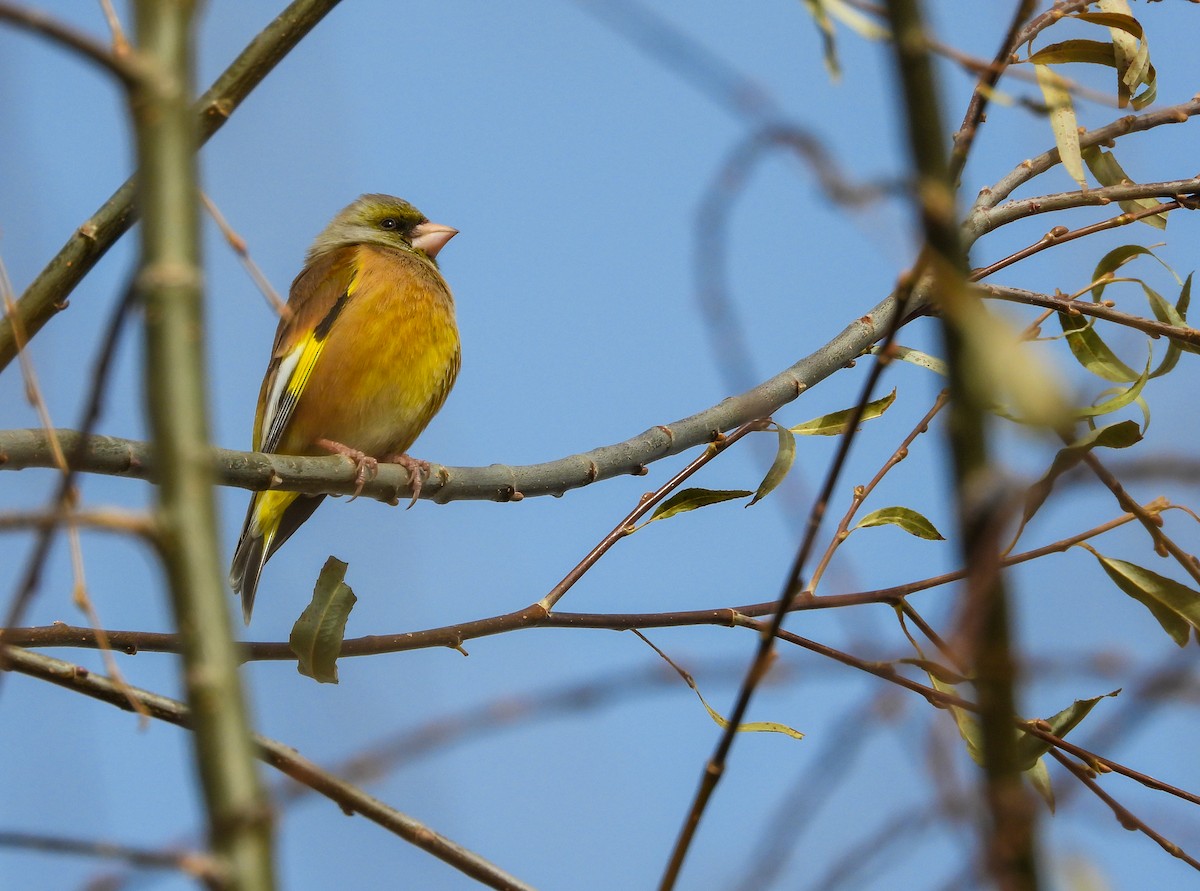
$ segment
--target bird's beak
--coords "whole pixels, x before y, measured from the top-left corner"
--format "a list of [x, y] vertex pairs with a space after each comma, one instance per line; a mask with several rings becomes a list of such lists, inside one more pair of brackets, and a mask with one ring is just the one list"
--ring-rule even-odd
[[412, 246], [422, 251], [432, 258], [436, 257], [437, 253], [460, 231], [451, 227], [426, 221], [413, 229]]

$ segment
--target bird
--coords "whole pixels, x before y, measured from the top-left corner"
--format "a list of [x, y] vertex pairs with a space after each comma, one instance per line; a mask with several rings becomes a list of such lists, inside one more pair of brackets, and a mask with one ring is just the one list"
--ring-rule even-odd
[[[358, 490], [383, 461], [403, 464], [411, 474], [414, 504], [429, 463], [408, 457], [407, 450], [442, 406], [454, 383], [462, 360], [452, 294], [437, 265], [437, 254], [459, 230], [431, 222], [408, 201], [385, 194], [364, 194], [337, 214], [311, 243], [302, 269], [292, 283], [286, 310], [281, 314], [267, 370], [260, 389], [252, 437], [253, 451], [302, 456], [341, 454], [356, 462]], [[252, 495], [231, 565], [229, 584], [241, 598], [244, 622], [249, 625], [261, 574], [267, 561], [312, 514], [325, 496], [262, 490]]]

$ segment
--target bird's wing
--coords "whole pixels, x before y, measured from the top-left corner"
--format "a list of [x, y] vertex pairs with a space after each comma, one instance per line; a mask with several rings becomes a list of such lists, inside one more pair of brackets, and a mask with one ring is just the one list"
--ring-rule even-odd
[[281, 320], [276, 336], [271, 361], [260, 391], [253, 443], [255, 451], [274, 452], [282, 440], [300, 397], [320, 355], [334, 321], [353, 293], [358, 276], [358, 248], [346, 247], [323, 255], [304, 268], [292, 284], [288, 305], [291, 316]]

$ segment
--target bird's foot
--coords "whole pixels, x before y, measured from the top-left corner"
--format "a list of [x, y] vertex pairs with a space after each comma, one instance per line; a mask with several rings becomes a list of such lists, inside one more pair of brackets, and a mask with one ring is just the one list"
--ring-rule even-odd
[[387, 463], [392, 463], [401, 465], [409, 472], [412, 494], [410, 502], [406, 509], [411, 508], [418, 500], [424, 480], [429, 475], [431, 467], [430, 462], [412, 457], [407, 454], [391, 455], [385, 459]]
[[358, 497], [366, 481], [375, 477], [378, 471], [378, 460], [359, 450], [328, 439], [319, 439], [315, 442], [317, 446], [330, 452], [350, 458], [356, 464], [356, 487], [351, 501]]

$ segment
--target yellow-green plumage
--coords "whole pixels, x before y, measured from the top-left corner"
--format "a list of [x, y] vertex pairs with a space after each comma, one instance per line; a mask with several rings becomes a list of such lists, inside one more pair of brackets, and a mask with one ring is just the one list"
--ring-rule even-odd
[[[444, 402], [458, 372], [460, 356], [452, 296], [433, 259], [455, 230], [432, 224], [407, 202], [385, 195], [364, 195], [335, 218], [310, 247], [305, 267], [293, 282], [289, 299], [290, 316], [280, 321], [268, 371], [260, 391], [253, 441], [255, 450], [298, 455], [330, 454], [318, 441], [328, 440], [382, 461], [404, 453]], [[259, 577], [266, 561], [311, 514], [323, 497], [266, 491], [253, 495], [229, 575], [234, 589], [242, 595], [244, 616], [249, 621]]]

